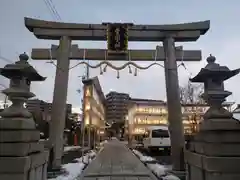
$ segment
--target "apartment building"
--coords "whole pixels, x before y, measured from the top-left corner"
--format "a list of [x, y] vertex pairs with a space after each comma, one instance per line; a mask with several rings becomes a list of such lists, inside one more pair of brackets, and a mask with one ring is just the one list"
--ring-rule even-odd
[[164, 101], [159, 100], [143, 99], [131, 98], [129, 101], [128, 112], [127, 121], [126, 119], [125, 128], [125, 132], [126, 134], [130, 133], [135, 136], [144, 134], [146, 131], [147, 127], [151, 126], [166, 125], [167, 123], [167, 114], [168, 116], [166, 104]]
[[97, 77], [93, 77], [95, 78], [87, 79], [82, 81], [84, 85], [84, 89], [83, 108], [83, 118], [85, 125], [85, 126], [89, 126], [93, 127], [98, 130], [103, 129], [104, 129], [105, 125], [105, 98], [104, 94], [100, 85], [100, 83]]
[[[52, 103], [48, 103], [42, 100], [36, 99], [31, 99], [26, 102], [26, 107], [29, 111], [33, 113], [33, 112], [42, 118], [42, 120], [49, 121], [51, 120], [51, 113], [52, 107]], [[70, 113], [71, 115], [72, 109], [72, 105], [70, 104], [66, 104], [66, 116], [67, 118]]]
[[[132, 133], [134, 135], [139, 135], [145, 133], [148, 126], [168, 125], [168, 115], [167, 106], [166, 102], [159, 100], [140, 99], [136, 99], [130, 98], [129, 104], [128, 117], [125, 123], [126, 132]], [[198, 131], [199, 123], [203, 120], [203, 116], [209, 107], [207, 104], [192, 104], [182, 104], [182, 120], [185, 134], [189, 134], [194, 133]], [[233, 103], [226, 102], [222, 104], [225, 108], [229, 110]]]
[[128, 105], [130, 97], [129, 94], [125, 93], [121, 93], [113, 91], [110, 91], [106, 96], [106, 121], [111, 124], [115, 122], [124, 122], [127, 114], [128, 114]]

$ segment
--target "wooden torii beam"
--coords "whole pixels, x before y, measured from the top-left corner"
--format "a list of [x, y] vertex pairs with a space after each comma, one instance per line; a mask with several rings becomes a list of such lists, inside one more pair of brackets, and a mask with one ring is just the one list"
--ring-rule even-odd
[[[130, 55], [130, 60], [133, 61], [154, 61], [155, 59], [155, 53], [156, 53], [156, 61], [163, 61], [166, 59], [165, 55], [164, 48], [159, 46], [157, 48], [157, 54], [156, 50], [128, 50], [128, 54], [124, 56], [115, 55], [107, 56], [107, 50], [105, 49], [80, 49], [79, 50], [78, 45], [72, 45], [71, 52], [69, 58], [70, 59], [82, 60], [84, 56], [84, 50], [85, 52], [85, 59], [88, 60], [101, 60], [122, 61], [128, 61], [129, 59], [128, 55]], [[57, 45], [52, 45], [51, 49], [39, 49], [41, 48], [32, 49], [31, 58], [34, 60], [42, 60], [57, 59], [58, 47]], [[201, 51], [199, 50], [182, 50], [181, 47], [176, 47], [176, 60], [179, 61], [200, 61], [201, 59]]]
[[[199, 37], [207, 32], [210, 26], [210, 21], [203, 21], [201, 22], [186, 23], [180, 24], [158, 25], [134, 25], [129, 27], [128, 36], [128, 41], [148, 41], [163, 42], [165, 57], [164, 66], [165, 68], [168, 115], [169, 128], [171, 137], [171, 153], [173, 165], [173, 170], [177, 171], [181, 171], [185, 169], [183, 151], [185, 144], [183, 132], [182, 116], [179, 92], [177, 65], [176, 61], [178, 58], [175, 46], [175, 42], [196, 41]], [[56, 55], [59, 62], [58, 66], [66, 70], [58, 74], [58, 70], [56, 73], [54, 93], [53, 102], [52, 119], [56, 128], [54, 126], [53, 131], [56, 131], [57, 135], [54, 135], [55, 141], [54, 149], [58, 154], [53, 156], [58, 165], [60, 161], [60, 152], [62, 140], [59, 141], [59, 136], [62, 136], [62, 131], [64, 124], [59, 125], [59, 120], [64, 122], [64, 113], [62, 113], [65, 107], [66, 99], [68, 70], [69, 64], [70, 51], [72, 50], [70, 46], [72, 40], [79, 40], [102, 41], [107, 40], [107, 27], [102, 24], [85, 24], [67, 23], [46, 21], [28, 18], [25, 18], [25, 25], [37, 38], [42, 39], [60, 40], [60, 44]]]

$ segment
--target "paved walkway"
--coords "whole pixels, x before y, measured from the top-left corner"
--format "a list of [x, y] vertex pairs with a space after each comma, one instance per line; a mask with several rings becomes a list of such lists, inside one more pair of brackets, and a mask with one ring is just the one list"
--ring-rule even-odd
[[108, 143], [105, 144], [103, 149], [98, 155], [88, 166], [83, 172], [80, 178], [78, 179], [83, 180], [157, 180], [157, 179], [152, 173], [124, 144], [117, 140], [113, 140]]

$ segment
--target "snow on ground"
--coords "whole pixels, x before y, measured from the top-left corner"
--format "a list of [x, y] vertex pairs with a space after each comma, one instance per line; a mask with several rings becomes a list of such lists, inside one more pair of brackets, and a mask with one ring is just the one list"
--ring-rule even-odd
[[157, 164], [147, 164], [147, 166], [156, 176], [157, 174], [157, 178], [158, 177], [166, 176], [166, 173], [167, 169], [162, 165], [155, 163]]
[[96, 155], [96, 152], [92, 150], [84, 156], [79, 158], [77, 158], [75, 159], [76, 163], [69, 163], [62, 166], [63, 169], [65, 169], [66, 173], [55, 178], [47, 179], [50, 180], [74, 180], [80, 175], [87, 164], [89, 164]]
[[169, 170], [169, 169], [162, 165], [157, 163], [155, 159], [149, 156], [145, 156], [140, 152], [136, 150], [133, 150], [133, 153], [145, 164], [146, 164], [147, 167], [158, 177], [162, 180], [180, 180], [179, 178], [173, 175], [168, 172]]
[[140, 152], [136, 150], [133, 150], [134, 154], [135, 154], [139, 157], [142, 162], [145, 162], [156, 161], [156, 159], [152, 157], [148, 156], [145, 156]]
[[109, 141], [105, 140], [104, 141], [100, 142], [100, 146], [102, 146]]
[[82, 146], [65, 146], [64, 148], [64, 152], [71, 151], [78, 149], [82, 148], [80, 147]]

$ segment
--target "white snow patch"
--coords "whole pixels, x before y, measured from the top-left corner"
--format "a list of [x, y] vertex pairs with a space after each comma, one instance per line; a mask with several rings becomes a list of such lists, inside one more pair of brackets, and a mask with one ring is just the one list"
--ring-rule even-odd
[[156, 159], [152, 157], [148, 156], [145, 156], [140, 152], [136, 150], [133, 150], [134, 154], [135, 154], [139, 157], [142, 162], [156, 161]]
[[100, 146], [102, 146], [107, 143], [109, 142], [107, 140], [103, 140], [105, 141], [100, 142]]
[[157, 177], [159, 177], [166, 176], [167, 167], [166, 169], [163, 165], [157, 164], [147, 164], [147, 166], [153, 173], [157, 175]]
[[169, 175], [162, 177], [162, 180], [181, 180], [176, 176], [172, 175]]
[[85, 156], [88, 156], [90, 158], [94, 158], [96, 156], [96, 152], [92, 150]]
[[71, 151], [78, 149], [82, 148], [80, 147], [82, 146], [65, 146], [64, 148], [64, 152]]
[[90, 163], [95, 156], [96, 156], [96, 152], [92, 150], [84, 156], [79, 158], [77, 158], [74, 160], [78, 162], [74, 163], [69, 163], [62, 166], [62, 168], [66, 170], [67, 173], [59, 176], [55, 178], [47, 179], [50, 180], [75, 180], [82, 172], [85, 166]]
[[170, 169], [160, 164], [156, 163], [150, 163], [151, 161], [153, 162], [157, 160], [152, 157], [146, 156], [145, 156], [140, 152], [136, 150], [133, 150], [133, 153], [138, 156], [141, 161], [145, 163], [146, 163], [147, 166], [155, 175], [163, 180], [181, 180], [178, 177], [171, 174], [168, 174], [168, 171]]

